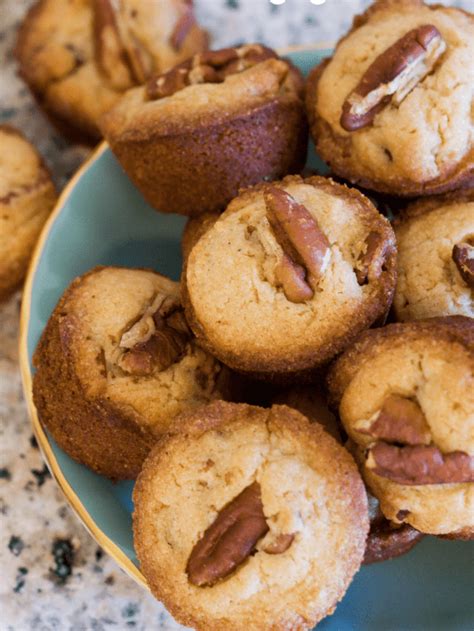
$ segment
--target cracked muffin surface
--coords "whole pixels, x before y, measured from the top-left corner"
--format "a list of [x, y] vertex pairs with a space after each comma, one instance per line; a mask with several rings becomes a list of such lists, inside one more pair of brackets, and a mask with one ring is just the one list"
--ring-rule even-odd
[[28, 13], [20, 29], [16, 52], [20, 65], [20, 72], [47, 112], [65, 129], [95, 139], [100, 137], [97, 122], [100, 116], [114, 104], [121, 93], [137, 84], [144, 83], [154, 72], [161, 72], [182, 61], [194, 53], [207, 47], [207, 36], [196, 24], [191, 3], [186, 0], [173, 0], [166, 2], [149, 2], [142, 0], [121, 0], [117, 2], [110, 0], [39, 0]]
[[[351, 456], [317, 424], [311, 424], [301, 414], [285, 406], [275, 406], [267, 410], [253, 406], [216, 402], [179, 418], [179, 433], [160, 442], [147, 459], [134, 491], [134, 540], [141, 566], [153, 592], [181, 622], [199, 629], [309, 629], [323, 617], [331, 612], [346, 590], [363, 557], [368, 527], [367, 501], [363, 484]], [[207, 547], [214, 540], [214, 549]]]
[[66, 291], [49, 320], [34, 356], [36, 371], [33, 388], [34, 399], [40, 419], [67, 453], [97, 471], [113, 478], [135, 477], [147, 452], [155, 440], [167, 431], [171, 419], [183, 411], [222, 396], [225, 389], [225, 373], [218, 362], [197, 346], [186, 324], [179, 298], [179, 284], [151, 271], [111, 267], [95, 269], [76, 279]]
[[381, 329], [365, 332], [354, 345], [335, 362], [329, 374], [329, 389], [345, 429], [358, 448], [361, 470], [370, 490], [379, 501], [383, 515], [396, 524], [407, 523], [424, 533], [468, 538], [474, 531], [474, 321], [461, 315], [390, 325]]
[[260, 44], [248, 44], [238, 47], [200, 53], [165, 73], [152, 78], [146, 85], [129, 91], [101, 120], [102, 131], [123, 167], [150, 204], [161, 211], [195, 216], [205, 212], [220, 212], [242, 187], [254, 184], [265, 178], [274, 179], [302, 169], [306, 158], [307, 128], [303, 98], [304, 83], [301, 74], [289, 61], [279, 57], [274, 51]]
[[0, 156], [0, 300], [6, 298], [17, 286], [23, 280], [33, 248], [43, 226], [57, 199], [56, 191], [49, 172], [37, 151], [19, 131], [10, 126], [0, 125], [0, 145], [2, 149]]
[[[359, 332], [370, 325], [387, 310], [390, 305], [396, 278], [395, 262], [396, 256], [394, 235], [389, 223], [362, 194], [325, 178], [290, 176], [280, 182], [260, 185], [244, 192], [232, 202], [218, 220], [208, 228], [191, 250], [183, 272], [183, 298], [189, 323], [202, 345], [234, 369], [258, 373], [288, 374], [312, 369], [328, 360], [348, 345]], [[274, 216], [274, 209], [288, 215], [277, 221]]]
[[469, 191], [421, 200], [408, 207], [394, 225], [397, 240], [398, 256], [398, 277], [394, 300], [396, 318], [403, 321], [437, 316], [454, 315], [474, 316], [474, 188]]
[[366, 13], [355, 18], [353, 28], [339, 43], [332, 58], [312, 71], [307, 86], [307, 110], [318, 153], [329, 162], [335, 173], [365, 187], [394, 194], [411, 196], [447, 191], [472, 182], [474, 177], [474, 131], [471, 115], [474, 85], [474, 17], [464, 11], [439, 5], [429, 6], [418, 0], [381, 0], [370, 7]]

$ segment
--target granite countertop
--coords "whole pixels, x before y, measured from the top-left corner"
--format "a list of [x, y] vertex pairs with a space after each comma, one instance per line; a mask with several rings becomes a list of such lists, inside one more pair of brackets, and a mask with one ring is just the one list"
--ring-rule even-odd
[[[180, 629], [162, 606], [120, 570], [113, 560], [107, 557], [76, 518], [43, 462], [31, 429], [22, 393], [17, 350], [18, 322], [21, 292], [0, 307], [0, 500], [1, 526], [0, 537], [0, 591], [0, 631], [48, 631], [56, 629], [63, 631], [104, 631], [110, 629], [169, 630]], [[274, 47], [335, 40], [349, 27], [352, 15], [361, 11], [369, 4], [368, 0], [326, 0], [325, 4], [317, 6], [308, 0], [289, 0], [278, 6], [267, 0], [195, 0], [198, 18], [211, 34], [213, 47], [229, 46], [244, 41], [261, 41]], [[0, 73], [0, 122], [8, 122], [22, 129], [44, 155], [52, 170], [58, 187], [62, 186], [89, 152], [86, 148], [68, 144], [47, 122], [36, 106], [25, 85], [17, 76], [12, 53], [16, 29], [32, 0], [0, 0], [0, 58], [2, 62]], [[473, 0], [455, 0], [445, 3], [473, 10]]]

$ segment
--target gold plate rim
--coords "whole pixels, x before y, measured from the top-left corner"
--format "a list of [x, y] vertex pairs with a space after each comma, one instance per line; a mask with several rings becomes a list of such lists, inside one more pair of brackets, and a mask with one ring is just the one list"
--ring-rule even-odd
[[[102, 140], [80, 167], [66, 185], [60, 195], [40, 234], [39, 238], [34, 248], [24, 283], [20, 314], [19, 337], [19, 361], [23, 392], [32, 426], [43, 457], [53, 477], [61, 489], [74, 512], [89, 533], [104, 550], [137, 583], [149, 591], [145, 577], [120, 548], [100, 529], [75, 492], [64, 475], [55, 456], [46, 434], [39, 421], [37, 411], [32, 398], [32, 376], [28, 359], [27, 336], [31, 310], [31, 293], [35, 272], [51, 229], [59, 216], [80, 179], [108, 148], [108, 143]], [[279, 54], [333, 48], [334, 42], [323, 42], [311, 45], [289, 46], [278, 50]]]

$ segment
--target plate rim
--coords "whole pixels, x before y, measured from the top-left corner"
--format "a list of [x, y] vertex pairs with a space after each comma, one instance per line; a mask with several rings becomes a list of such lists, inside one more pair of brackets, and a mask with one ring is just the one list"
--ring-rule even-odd
[[[32, 288], [36, 270], [50, 232], [56, 220], [60, 215], [69, 198], [84, 175], [109, 148], [107, 141], [102, 140], [80, 166], [62, 190], [50, 214], [41, 231], [32, 253], [25, 278], [21, 299], [18, 345], [19, 363], [23, 394], [26, 404], [29, 418], [43, 458], [55, 481], [58, 485], [76, 516], [92, 537], [111, 558], [139, 585], [149, 591], [150, 589], [144, 576], [140, 570], [110, 537], [105, 534], [93, 519], [64, 475], [50, 444], [49, 440], [39, 420], [32, 394], [32, 375], [28, 355], [28, 329], [31, 313]], [[295, 45], [277, 49], [280, 55], [334, 48], [334, 41], [324, 41], [311, 44]]]

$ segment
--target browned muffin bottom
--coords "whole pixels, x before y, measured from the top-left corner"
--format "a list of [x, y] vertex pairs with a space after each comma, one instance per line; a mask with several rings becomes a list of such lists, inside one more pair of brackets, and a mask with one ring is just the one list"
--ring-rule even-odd
[[307, 127], [303, 99], [303, 80], [299, 71], [288, 61], [281, 58], [273, 51], [259, 44], [248, 45], [198, 54], [164, 74], [151, 79], [145, 87], [130, 90], [101, 121], [102, 131], [126, 172], [152, 206], [161, 211], [195, 216], [202, 213], [221, 211], [240, 189], [266, 179], [274, 179], [301, 169], [306, 159]]
[[201, 630], [309, 630], [321, 619], [332, 612], [346, 590], [363, 557], [368, 526], [367, 499], [362, 481], [352, 457], [316, 423], [312, 424], [298, 412], [283, 405], [265, 409], [247, 405], [216, 402], [175, 419], [178, 431], [159, 442], [147, 458], [134, 490], [134, 543], [141, 568], [153, 593], [182, 624]]
[[33, 384], [34, 401], [41, 421], [61, 447], [71, 456], [99, 473], [115, 479], [135, 478], [151, 445], [168, 429], [172, 419], [183, 411], [223, 396], [226, 391], [226, 371], [222, 371], [219, 363], [197, 346], [187, 326], [180, 303], [178, 284], [152, 271], [111, 267], [94, 269], [73, 281], [60, 300], [46, 326], [34, 356], [35, 374]]
[[292, 176], [271, 184], [263, 183], [244, 192], [234, 200], [216, 222], [206, 230], [191, 250], [182, 274], [184, 303], [189, 323], [202, 345], [233, 369], [263, 378], [284, 381], [306, 377], [350, 344], [357, 335], [385, 313], [390, 305], [396, 279], [394, 235], [388, 221], [378, 213], [369, 200], [356, 191], [321, 177], [303, 178]]
[[91, 141], [100, 137], [97, 121], [101, 114], [108, 110], [125, 90], [144, 82], [154, 73], [164, 71], [198, 51], [207, 49], [207, 34], [196, 25], [191, 1], [187, 0], [170, 0], [166, 2], [151, 2], [143, 0], [38, 0], [31, 8], [20, 28], [16, 49], [21, 74], [46, 112], [62, 132], [76, 138]]
[[334, 363], [328, 378], [329, 390], [334, 404], [338, 406], [340, 417], [346, 431], [357, 447], [356, 454], [364, 478], [371, 492], [379, 501], [384, 516], [396, 524], [407, 523], [423, 533], [464, 538], [472, 537], [474, 530], [474, 449], [472, 429], [474, 414], [474, 320], [459, 315], [390, 325], [381, 329], [368, 331]]
[[33, 248], [41, 230], [57, 198], [56, 191], [49, 172], [38, 152], [19, 131], [9, 125], [0, 125], [0, 301], [5, 299], [20, 284], [26, 272]]
[[318, 154], [330, 164], [335, 173], [363, 187], [399, 196], [413, 196], [438, 193], [473, 184], [474, 178], [474, 150], [470, 133], [470, 106], [473, 96], [473, 83], [470, 70], [474, 53], [474, 21], [472, 15], [461, 10], [440, 5], [426, 5], [420, 0], [381, 0], [372, 5], [364, 14], [355, 18], [352, 29], [339, 43], [332, 58], [325, 60], [310, 73], [307, 84], [307, 111]]

